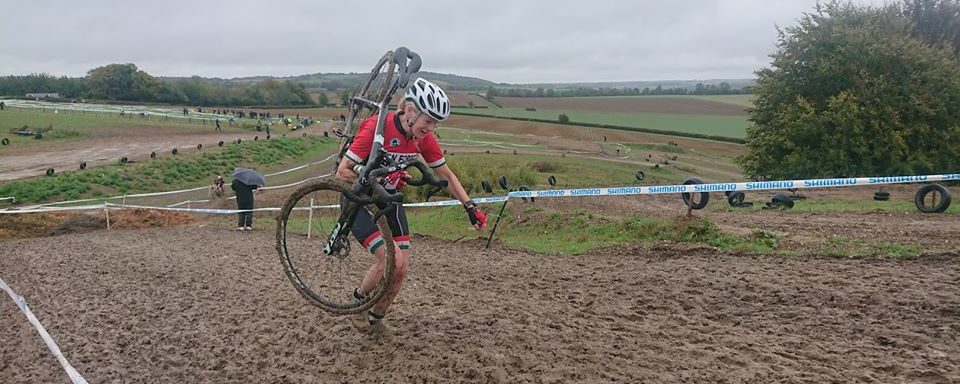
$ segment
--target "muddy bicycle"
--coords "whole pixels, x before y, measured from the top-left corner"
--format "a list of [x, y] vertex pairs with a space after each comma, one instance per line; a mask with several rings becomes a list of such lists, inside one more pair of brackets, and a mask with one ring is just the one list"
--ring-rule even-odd
[[[343, 126], [334, 131], [341, 138], [335, 169], [356, 137], [360, 122], [377, 114], [377, 122], [374, 143], [366, 162], [354, 169], [360, 177], [353, 184], [331, 177], [313, 182], [298, 189], [289, 196], [280, 211], [276, 233], [276, 247], [286, 274], [298, 292], [310, 303], [334, 314], [353, 314], [366, 310], [378, 302], [389, 288], [395, 267], [395, 247], [391, 229], [385, 219], [385, 213], [403, 202], [403, 194], [388, 192], [384, 185], [387, 175], [410, 169], [418, 170], [422, 178], [405, 182], [413, 186], [432, 185], [435, 192], [447, 186], [447, 181], [436, 178], [426, 165], [418, 160], [398, 160], [388, 156], [383, 148], [383, 134], [388, 107], [393, 95], [398, 89], [406, 87], [411, 75], [417, 73], [422, 62], [417, 54], [401, 47], [384, 55], [376, 64], [368, 77], [349, 100], [349, 113]], [[383, 238], [386, 254], [384, 266], [376, 287], [362, 298], [355, 298], [351, 293], [374, 260], [374, 256], [352, 238], [351, 227], [361, 210], [367, 210], [372, 216]]]

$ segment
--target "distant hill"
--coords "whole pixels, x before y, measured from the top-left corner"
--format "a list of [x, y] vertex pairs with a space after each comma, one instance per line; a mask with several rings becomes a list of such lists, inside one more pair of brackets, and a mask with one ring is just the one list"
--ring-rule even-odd
[[[423, 71], [419, 75], [436, 82], [446, 89], [453, 91], [484, 91], [490, 87], [501, 88], [516, 88], [533, 89], [540, 88], [560, 90], [582, 88], [655, 88], [660, 85], [663, 89], [674, 88], [681, 88], [694, 89], [699, 82], [705, 85], [717, 85], [723, 82], [729, 84], [731, 88], [736, 89], [754, 85], [755, 79], [723, 79], [689, 80], [637, 81], [561, 83], [498, 83], [480, 78]], [[256, 83], [270, 78], [293, 81], [301, 83], [308, 89], [312, 91], [347, 89], [353, 89], [360, 85], [368, 73], [316, 73], [287, 77], [274, 77], [264, 76], [237, 78], [226, 80], [217, 78], [207, 79], [214, 82]]]
[[[289, 77], [273, 77], [274, 79], [295, 81], [301, 83], [310, 90], [315, 91], [325, 90], [329, 91], [341, 89], [350, 89], [358, 87], [369, 73], [316, 73]], [[446, 89], [453, 91], [460, 90], [484, 90], [491, 86], [499, 85], [487, 80], [472, 77], [423, 71], [418, 74], [437, 83]], [[265, 76], [230, 79], [238, 83], [256, 83], [272, 77]]]

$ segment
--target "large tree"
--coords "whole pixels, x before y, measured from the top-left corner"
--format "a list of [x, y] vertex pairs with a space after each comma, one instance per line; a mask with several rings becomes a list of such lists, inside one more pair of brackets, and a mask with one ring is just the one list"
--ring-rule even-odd
[[135, 64], [112, 64], [90, 70], [87, 75], [86, 80], [87, 94], [90, 98], [112, 100], [154, 100], [160, 90], [160, 81], [142, 70], [138, 70]]
[[835, 2], [817, 7], [816, 11], [802, 16], [797, 26], [781, 30], [771, 67], [759, 70], [753, 107], [750, 111], [751, 126], [747, 128], [748, 152], [738, 159], [748, 177], [762, 175], [775, 178], [792, 178], [908, 174], [956, 171], [960, 165], [960, 70], [951, 48], [918, 39], [909, 19], [891, 7], [879, 9]]

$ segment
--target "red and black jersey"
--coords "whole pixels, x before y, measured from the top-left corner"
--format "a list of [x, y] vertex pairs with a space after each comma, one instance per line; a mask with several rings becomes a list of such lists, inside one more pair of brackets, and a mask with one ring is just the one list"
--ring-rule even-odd
[[[394, 112], [388, 112], [383, 133], [384, 138], [383, 149], [396, 161], [404, 160], [408, 162], [416, 159], [418, 154], [422, 155], [427, 165], [432, 168], [436, 168], [445, 164], [443, 152], [434, 135], [429, 135], [419, 140], [412, 138], [408, 139], [404, 133], [398, 128], [401, 124], [400, 117]], [[366, 120], [361, 124], [352, 144], [346, 153], [346, 157], [359, 164], [364, 164], [369, 156], [375, 135], [377, 116], [375, 115]]]

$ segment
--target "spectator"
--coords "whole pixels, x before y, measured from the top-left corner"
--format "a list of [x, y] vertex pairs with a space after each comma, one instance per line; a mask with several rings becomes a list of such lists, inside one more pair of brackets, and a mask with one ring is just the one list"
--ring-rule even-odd
[[234, 179], [231, 185], [232, 190], [235, 192], [236, 196], [237, 209], [242, 212], [238, 212], [238, 231], [248, 231], [252, 230], [252, 225], [254, 202], [254, 192], [259, 190], [260, 186], [256, 185], [252, 186], [246, 184], [238, 180]]

